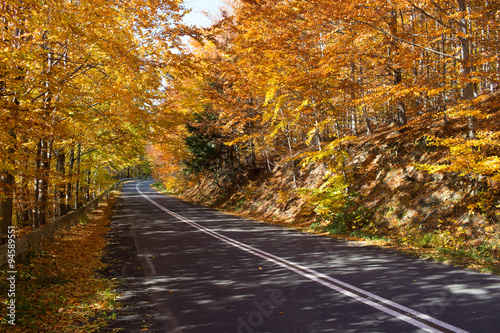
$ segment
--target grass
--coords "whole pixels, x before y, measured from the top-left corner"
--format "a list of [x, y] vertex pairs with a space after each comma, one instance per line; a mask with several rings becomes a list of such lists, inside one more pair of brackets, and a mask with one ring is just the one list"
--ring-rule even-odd
[[403, 246], [390, 246], [399, 252], [433, 260], [447, 264], [470, 269], [485, 273], [494, 274], [500, 274], [500, 263], [496, 257], [487, 253], [482, 253], [475, 248], [469, 248], [455, 249], [443, 247], [431, 248], [422, 248], [409, 245]]
[[160, 193], [162, 193], [170, 195], [175, 194], [174, 192], [166, 188], [162, 182], [158, 181], [154, 183], [150, 186]]
[[25, 257], [23, 263], [16, 262], [17, 273], [16, 278], [16, 326], [8, 325], [6, 318], [6, 307], [8, 300], [8, 288], [5, 268], [0, 273], [0, 302], [2, 306], [0, 313], [0, 329], [4, 332], [93, 332], [98, 328], [105, 325], [106, 321], [114, 317], [113, 313], [116, 306], [116, 296], [113, 292], [116, 282], [96, 276], [95, 271], [104, 265], [99, 259], [106, 244], [104, 236], [109, 229], [109, 218], [112, 212], [112, 206], [117, 192], [114, 192], [110, 199], [99, 205], [98, 209], [86, 216], [85, 223], [80, 223], [67, 232], [61, 237], [57, 237], [53, 243], [43, 243], [43, 252], [30, 252]]

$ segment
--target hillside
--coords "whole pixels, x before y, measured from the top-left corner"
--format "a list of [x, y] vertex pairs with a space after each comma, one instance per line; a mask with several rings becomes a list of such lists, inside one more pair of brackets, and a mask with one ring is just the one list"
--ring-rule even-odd
[[[358, 141], [349, 141], [346, 148], [350, 156], [347, 167], [350, 183], [349, 194], [341, 208], [328, 215], [315, 213], [315, 207], [298, 188], [317, 188], [323, 183], [324, 169], [321, 164], [301, 170], [297, 175], [297, 186], [293, 184], [291, 172], [286, 167], [286, 163], [276, 163], [273, 172], [269, 172], [265, 160], [257, 159], [256, 167], [240, 173], [238, 179], [241, 190], [231, 184], [222, 187], [213, 182], [211, 177], [197, 177], [196, 185], [178, 193], [184, 199], [272, 223], [276, 223], [306, 231], [352, 240], [363, 240], [371, 244], [396, 248], [403, 251], [436, 258], [452, 263], [498, 273], [500, 266], [498, 251], [500, 230], [499, 193], [499, 184], [484, 176], [461, 175], [457, 172], [437, 173], [432, 174], [415, 167], [415, 163], [426, 164], [436, 164], [446, 162], [450, 155], [448, 148], [428, 145], [428, 136], [445, 137], [462, 136], [466, 131], [466, 122], [460, 119], [451, 118], [445, 125], [438, 114], [426, 114], [413, 120], [403, 132], [394, 127], [380, 127], [371, 135], [360, 136]], [[498, 131], [500, 126], [499, 94], [495, 94], [485, 101], [481, 108], [489, 116], [479, 122], [480, 128], [491, 131]], [[275, 160], [286, 161], [287, 156], [275, 156]]]
[[171, 114], [177, 114], [176, 121], [159, 131], [150, 151], [154, 172], [167, 188], [174, 189], [189, 199], [266, 220], [320, 233], [384, 240], [395, 246], [446, 257], [451, 261], [469, 265], [498, 267], [499, 217], [497, 212], [500, 177], [500, 129], [498, 111], [500, 76], [498, 4], [484, 1], [447, 3], [444, 7], [433, 0], [419, 3], [372, 1], [369, 6], [360, 1], [347, 1], [334, 5], [328, 1], [315, 0], [290, 3], [264, 0], [260, 1], [228, 1], [228, 10], [190, 44], [190, 52], [185, 56], [187, 69], [169, 72], [173, 79], [165, 93], [164, 107]]

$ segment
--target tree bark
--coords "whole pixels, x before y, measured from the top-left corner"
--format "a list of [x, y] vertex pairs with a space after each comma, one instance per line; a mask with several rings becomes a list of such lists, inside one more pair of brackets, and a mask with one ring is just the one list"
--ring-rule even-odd
[[242, 189], [237, 179], [234, 163], [235, 158], [234, 155], [235, 150], [233, 147], [229, 147], [228, 152], [229, 167], [230, 171], [230, 175], [234, 184], [236, 185], [239, 191], [243, 190]]
[[358, 136], [357, 123], [357, 116], [356, 112], [355, 107], [349, 107], [348, 110], [348, 115], [350, 119], [348, 119], [350, 126], [351, 134], [354, 136]]
[[63, 149], [59, 149], [57, 156], [57, 166], [56, 170], [60, 178], [60, 183], [58, 192], [59, 210], [60, 215], [65, 215], [67, 211], [66, 194], [65, 174], [66, 170], [66, 155]]
[[[403, 126], [407, 125], [407, 121], [406, 108], [404, 101], [398, 101], [396, 107], [396, 117], [398, 126], [402, 127]], [[398, 84], [402, 83], [402, 71], [399, 67], [398, 69], [394, 70], [394, 85], [398, 85]]]
[[8, 234], [8, 228], [12, 225], [13, 203], [13, 196], [14, 176], [8, 172], [2, 172], [0, 176], [0, 180], [1, 186], [3, 190], [3, 196], [0, 200], [0, 233], [4, 234]]
[[[367, 108], [364, 104], [362, 107], [362, 112], [367, 128], [367, 135], [371, 135], [373, 132], [373, 128], [372, 123], [369, 116], [367, 112]], [[358, 80], [360, 87], [363, 87], [364, 82], [363, 77], [363, 67], [359, 66], [359, 78]], [[365, 94], [365, 89], [361, 88], [362, 94], [363, 98]]]
[[291, 137], [289, 133], [289, 129], [287, 124], [285, 133], [286, 135], [287, 143], [289, 150], [290, 158], [290, 162], [292, 170], [293, 181], [294, 187], [297, 187], [296, 172], [296, 162], [294, 158], [293, 157], [293, 150], [292, 146]]
[[[0, 198], [0, 233], [7, 234], [8, 230], [8, 227], [12, 225], [13, 205], [14, 187], [15, 179], [14, 175], [7, 170], [0, 171], [0, 185], [2, 189], [3, 194]], [[15, 142], [16, 137], [13, 128], [8, 131], [10, 137], [14, 140], [12, 146]], [[7, 154], [11, 156], [14, 154], [14, 149], [11, 145], [11, 147], [7, 149]]]
[[253, 138], [248, 141], [248, 146], [250, 151], [249, 158], [249, 163], [251, 168], [256, 169], [257, 167], [256, 160], [255, 147], [253, 142]]
[[[463, 80], [467, 80], [471, 72], [470, 61], [470, 40], [467, 38], [469, 21], [466, 18], [462, 17], [459, 21], [461, 36], [459, 36], [461, 51], [460, 55], [461, 63], [461, 75]], [[461, 92], [462, 98], [468, 101], [473, 100], [475, 96], [474, 88], [471, 82], [466, 81]], [[468, 134], [470, 139], [477, 139], [476, 134], [478, 126], [477, 118], [472, 115], [468, 117]], [[458, 8], [459, 12], [465, 16], [467, 12], [467, 7], [466, 0], [457, 0]]]
[[367, 115], [366, 106], [363, 105], [362, 109], [363, 111], [363, 116], [364, 116], [367, 128], [367, 135], [371, 135], [374, 131], [373, 132], [373, 127], [370, 119], [368, 113]]
[[86, 173], [86, 178], [87, 178], [85, 191], [86, 195], [85, 196], [86, 202], [90, 202], [91, 200], [90, 190], [91, 178], [91, 172], [89, 169]]
[[50, 150], [52, 146], [52, 142], [53, 141], [49, 142], [45, 139], [41, 139], [40, 162], [41, 160], [40, 169], [41, 176], [40, 179], [40, 198], [39, 225], [43, 225], [47, 223], [49, 203], [48, 201], [49, 195], [49, 183], [50, 169], [51, 155]]
[[68, 181], [66, 187], [66, 212], [70, 211], [74, 208], [73, 197], [72, 198], [73, 190], [73, 170], [75, 159], [75, 154], [74, 149], [71, 149], [69, 154], [69, 163], [67, 175]]
[[[396, 105], [396, 121], [398, 126], [401, 127], [407, 125], [407, 121], [406, 108], [404, 101], [398, 101]], [[389, 23], [389, 29], [392, 35], [395, 36], [398, 34], [398, 14], [395, 10], [391, 13], [391, 17]], [[402, 69], [398, 67], [397, 69], [392, 69], [393, 79], [393, 84], [398, 85], [402, 83]], [[391, 41], [391, 53], [393, 52], [399, 55], [399, 47], [395, 41]]]
[[42, 145], [42, 140], [40, 139], [37, 144], [37, 149], [35, 161], [35, 168], [36, 172], [35, 176], [34, 197], [33, 196], [34, 201], [33, 218], [33, 228], [35, 229], [39, 228], [40, 224], [40, 213], [41, 209], [40, 198], [41, 173], [41, 167]]
[[81, 193], [80, 182], [81, 154], [81, 144], [79, 143], [77, 147], [76, 166], [76, 173], [78, 178], [77, 178], [75, 186], [75, 197], [76, 207], [77, 209], [82, 207], [82, 201], [80, 191]]

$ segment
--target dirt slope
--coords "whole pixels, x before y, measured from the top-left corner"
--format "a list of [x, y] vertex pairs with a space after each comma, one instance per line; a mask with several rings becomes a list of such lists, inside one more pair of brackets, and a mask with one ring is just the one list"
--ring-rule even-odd
[[[268, 222], [283, 224], [306, 231], [322, 233], [348, 239], [377, 239], [376, 244], [395, 247], [403, 250], [436, 257], [458, 264], [494, 271], [500, 270], [498, 250], [500, 246], [500, 215], [498, 207], [500, 203], [500, 186], [486, 177], [477, 178], [456, 173], [430, 174], [415, 167], [415, 163], [435, 164], [445, 162], [449, 156], [447, 148], [428, 145], [428, 135], [444, 138], [463, 135], [466, 131], [466, 121], [462, 119], [448, 119], [448, 123], [444, 123], [441, 114], [425, 114], [412, 121], [402, 133], [393, 127], [379, 128], [373, 135], [360, 137], [358, 141], [349, 143], [347, 147], [351, 158], [347, 167], [350, 181], [349, 196], [344, 207], [335, 214], [328, 216], [318, 216], [311, 205], [298, 194], [297, 188], [315, 188], [321, 184], [324, 173], [322, 166], [299, 171], [295, 187], [289, 169], [277, 166], [271, 174], [263, 163], [261, 169], [245, 172], [239, 180], [243, 188], [240, 192], [233, 187], [221, 188], [204, 179], [198, 185], [183, 193], [182, 198]], [[480, 121], [479, 129], [500, 131], [500, 98], [498, 94], [489, 99], [484, 105], [489, 117]], [[474, 204], [476, 208], [472, 212], [470, 207]]]

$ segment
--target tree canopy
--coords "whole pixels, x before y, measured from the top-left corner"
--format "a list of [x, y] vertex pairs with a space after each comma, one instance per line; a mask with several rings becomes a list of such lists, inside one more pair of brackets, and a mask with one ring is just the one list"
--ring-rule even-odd
[[[333, 195], [338, 203], [342, 203], [342, 193], [347, 195], [351, 181], [346, 146], [366, 134], [391, 126], [401, 135], [425, 114], [435, 118], [435, 126], [445, 126], [450, 119], [461, 119], [467, 129], [460, 137], [436, 138], [429, 131], [427, 143], [449, 147], [449, 160], [443, 165], [415, 165], [430, 172], [455, 172], [472, 177], [487, 176], [493, 181], [498, 180], [500, 167], [498, 160], [498, 130], [487, 126], [489, 116], [483, 102], [497, 91], [499, 82], [499, 6], [496, 2], [478, 0], [380, 1], [303, 1], [231, 0], [212, 27], [204, 31], [203, 38], [193, 41], [190, 70], [172, 85], [173, 93], [167, 96], [174, 107], [191, 116], [188, 127], [196, 123], [196, 116], [205, 109], [216, 116], [217, 121], [210, 124], [210, 130], [224, 140], [228, 148], [225, 159], [232, 159], [231, 163], [219, 164], [219, 174], [226, 174], [228, 182], [238, 186], [233, 175], [260, 166], [269, 170], [286, 169], [291, 182], [295, 184], [299, 168], [319, 164], [324, 167], [325, 183], [311, 195], [328, 201]], [[189, 156], [183, 155], [176, 163], [180, 166]]]
[[[285, 170], [292, 184], [296, 184], [300, 169], [321, 164], [325, 178], [322, 186], [304, 192], [321, 201], [342, 203], [351, 183], [346, 145], [389, 125], [402, 135], [423, 115], [435, 116], [436, 126], [443, 126], [452, 118], [461, 118], [467, 129], [461, 137], [441, 138], [429, 136], [428, 141], [449, 148], [450, 160], [442, 165], [418, 165], [429, 172], [450, 171], [499, 179], [498, 132], [486, 126], [489, 115], [480, 105], [497, 90], [500, 78], [499, 47], [499, 3], [480, 0], [368, 1], [230, 0], [212, 27], [202, 30], [180, 24], [185, 10], [181, 1], [170, 0], [96, 1], [15, 1], [2, 1], [0, 84], [0, 153], [2, 226], [9, 225], [10, 215], [36, 226], [77, 206], [107, 184], [110, 175], [142, 161], [146, 146], [158, 176], [175, 179], [180, 175], [206, 174], [220, 184], [227, 183], [239, 188], [238, 177], [245, 172]], [[192, 36], [189, 46], [183, 36]]]
[[150, 1], [142, 0], [127, 1], [73, 0], [16, 1], [1, 1], [0, 64], [0, 149], [2, 232], [10, 222], [13, 207], [18, 222], [31, 223], [36, 227], [92, 198], [107, 186], [118, 172], [139, 162], [138, 158], [144, 153], [145, 143], [165, 118], [159, 116], [164, 78], [179, 56], [174, 49], [182, 44], [180, 37], [187, 29], [180, 24], [184, 10], [179, 1], [167, 0]]

